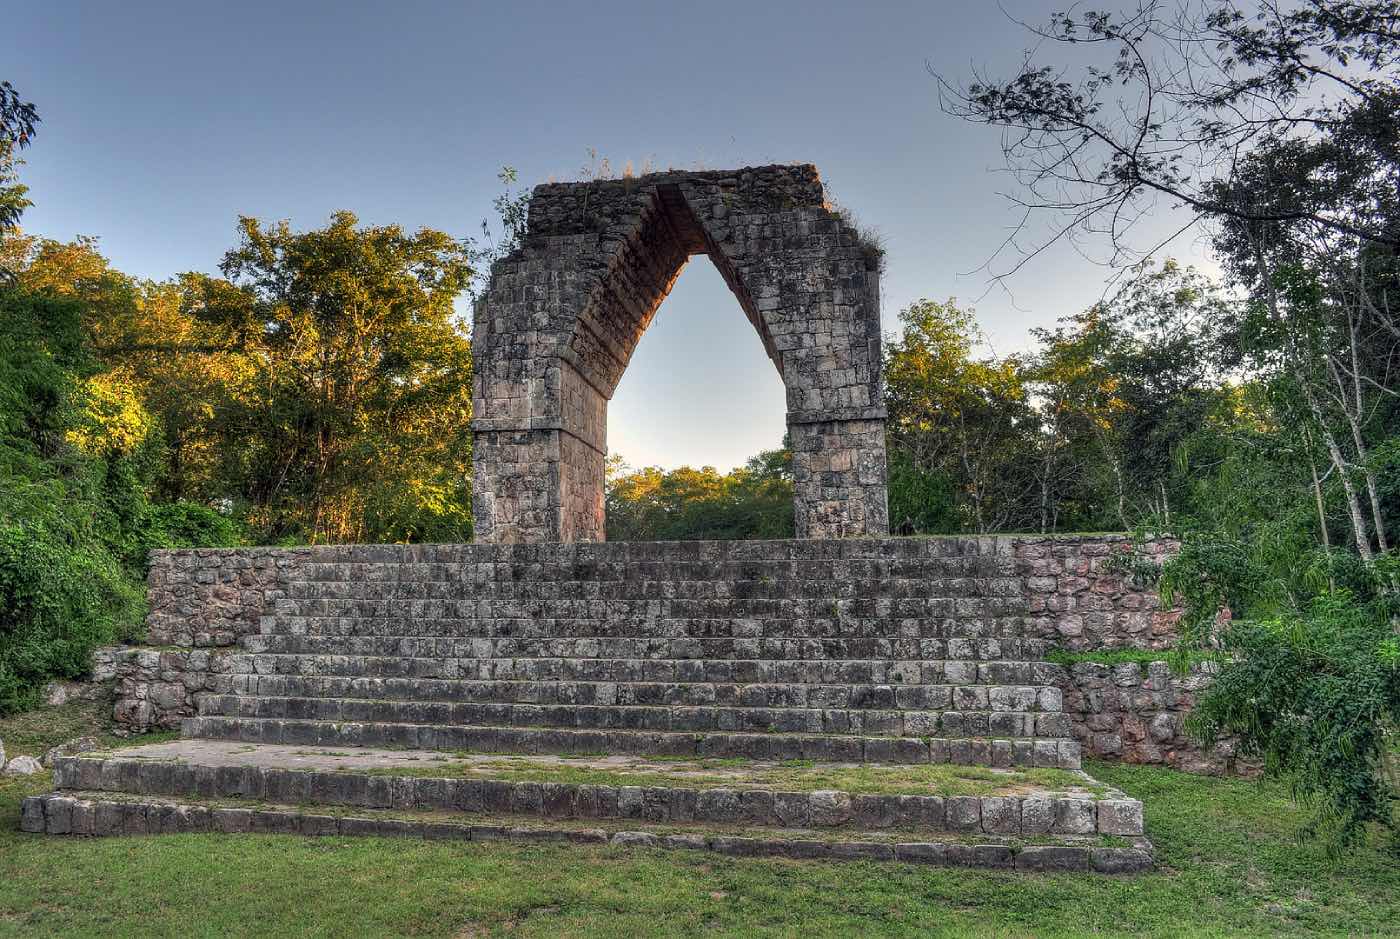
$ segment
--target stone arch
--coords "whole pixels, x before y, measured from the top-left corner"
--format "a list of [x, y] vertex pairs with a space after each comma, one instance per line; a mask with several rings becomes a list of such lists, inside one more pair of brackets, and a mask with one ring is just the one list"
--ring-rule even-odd
[[607, 404], [638, 342], [690, 256], [706, 253], [735, 295], [784, 381], [794, 462], [796, 531], [799, 537], [838, 537], [887, 533], [878, 275], [875, 262], [851, 226], [829, 209], [815, 166], [753, 167], [734, 171], [653, 174], [639, 178], [538, 186], [530, 201], [527, 230], [518, 249], [493, 266], [491, 282], [474, 313], [474, 517], [478, 541], [545, 542], [604, 539], [603, 483]]

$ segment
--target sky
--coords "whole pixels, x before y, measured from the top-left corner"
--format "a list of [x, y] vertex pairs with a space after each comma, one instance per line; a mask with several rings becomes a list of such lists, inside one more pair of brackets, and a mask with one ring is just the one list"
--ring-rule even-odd
[[[21, 172], [35, 203], [23, 227], [48, 238], [94, 235], [115, 266], [131, 274], [160, 280], [190, 270], [212, 271], [235, 240], [238, 215], [289, 220], [296, 229], [319, 227], [338, 209], [351, 209], [366, 223], [436, 228], [461, 236], [477, 234], [500, 188], [499, 168], [513, 165], [522, 184], [582, 178], [606, 158], [613, 168], [723, 168], [785, 162], [815, 162], [833, 199], [884, 237], [883, 322], [893, 331], [899, 310], [923, 296], [974, 306], [991, 351], [1002, 355], [1029, 347], [1029, 330], [1081, 310], [1104, 294], [1102, 246], [1062, 244], [1038, 256], [1007, 282], [991, 282], [985, 266], [1016, 221], [997, 132], [943, 114], [931, 68], [954, 79], [1013, 71], [1031, 39], [1016, 20], [1040, 21], [1051, 9], [1043, 0], [870, 0], [864, 3], [760, 2], [402, 2], [78, 3], [50, 0], [10, 6], [0, 44], [0, 75], [38, 106], [43, 122]], [[687, 266], [642, 340], [609, 408], [609, 446], [632, 466], [712, 465], [725, 470], [780, 444], [784, 428], [783, 385], [747, 320], [708, 259], [697, 255]], [[1200, 239], [1187, 235], [1172, 244], [1170, 253], [1186, 262], [1211, 266]], [[1180, 226], [1166, 208], [1142, 229], [1144, 239]]]

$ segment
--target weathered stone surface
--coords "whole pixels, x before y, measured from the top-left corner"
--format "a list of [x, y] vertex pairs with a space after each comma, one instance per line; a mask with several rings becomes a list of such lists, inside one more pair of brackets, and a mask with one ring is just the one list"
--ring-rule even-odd
[[821, 183], [813, 166], [768, 166], [716, 172], [673, 172], [628, 179], [538, 186], [531, 197], [527, 229], [518, 250], [493, 265], [491, 282], [474, 316], [474, 516], [477, 539], [492, 542], [602, 541], [607, 404], [638, 342], [689, 255], [706, 253], [727, 281], [785, 382], [793, 460], [797, 536], [826, 538], [886, 533], [884, 410], [880, 388], [879, 262], [848, 223], [827, 207]]
[[657, 835], [651, 833], [638, 831], [624, 831], [613, 834], [610, 840], [612, 844], [621, 846], [654, 848], [660, 846], [661, 842]]
[[1258, 767], [1237, 757], [1234, 740], [1223, 740], [1207, 750], [1185, 732], [1185, 718], [1195, 703], [1196, 693], [1211, 680], [1212, 666], [1198, 664], [1185, 676], [1175, 674], [1166, 661], [1149, 663], [1146, 668], [1132, 662], [1110, 668], [1096, 663], [1078, 663], [1069, 668], [1051, 666], [1048, 676], [1063, 691], [1064, 713], [1058, 716], [1068, 721], [1070, 731], [1088, 754], [1134, 763], [1161, 764], [1196, 773], [1253, 775]]
[[49, 682], [43, 686], [41, 694], [45, 704], [51, 707], [60, 707], [74, 700], [96, 700], [107, 693], [107, 689], [96, 680], [92, 682], [60, 681]]
[[1015, 862], [1017, 870], [1049, 872], [1054, 871], [1079, 872], [1091, 870], [1091, 860], [1090, 849], [1086, 847], [1034, 845], [1022, 848], [1016, 855]]
[[[41, 761], [44, 766], [52, 768], [59, 757], [75, 756], [79, 754], [92, 752], [101, 748], [101, 744], [95, 737], [83, 736], [66, 742], [48, 750]], [[0, 758], [0, 764], [4, 760]]]
[[46, 796], [31, 796], [22, 801], [20, 827], [22, 831], [30, 833], [41, 833], [45, 831], [46, 824], [45, 809]]
[[852, 818], [852, 800], [849, 793], [831, 790], [823, 790], [810, 793], [810, 811], [811, 823], [818, 827], [838, 826], [847, 823]]
[[1024, 835], [1037, 835], [1049, 833], [1054, 826], [1055, 816], [1053, 800], [1046, 798], [1029, 798], [1022, 801], [1021, 808], [1021, 830]]
[[981, 801], [978, 797], [966, 796], [954, 796], [945, 800], [946, 814], [946, 824], [949, 830], [960, 832], [979, 832], [981, 828]]
[[26, 798], [21, 807], [21, 830], [34, 833], [85, 835], [127, 835], [201, 832], [396, 837], [485, 841], [556, 842], [654, 848], [702, 850], [742, 857], [779, 857], [814, 860], [866, 860], [1042, 871], [1090, 871], [1119, 874], [1140, 872], [1152, 868], [1151, 844], [1140, 838], [1132, 848], [1091, 848], [1075, 845], [1041, 845], [1018, 848], [1001, 843], [886, 842], [854, 839], [812, 840], [779, 833], [751, 837], [693, 832], [659, 834], [644, 830], [608, 832], [602, 829], [531, 825], [465, 824], [418, 818], [332, 816], [291, 808], [216, 808], [195, 804], [91, 800], [53, 794]]
[[7, 776], [24, 776], [31, 775], [41, 772], [43, 768], [39, 760], [27, 755], [23, 755], [12, 758], [4, 767], [3, 774]]
[[981, 813], [982, 829], [986, 834], [1003, 835], [1021, 834], [1022, 798], [991, 797], [982, 799]]
[[1096, 831], [1098, 822], [1095, 801], [1086, 799], [1056, 799], [1054, 803], [1054, 823], [1051, 831], [1056, 834], [1073, 835], [1083, 835], [1092, 834]]

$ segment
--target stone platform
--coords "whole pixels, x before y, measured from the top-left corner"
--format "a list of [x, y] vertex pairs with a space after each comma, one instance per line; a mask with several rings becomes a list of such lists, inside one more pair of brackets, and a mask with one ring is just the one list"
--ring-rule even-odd
[[[63, 762], [56, 773], [61, 795], [35, 802], [44, 831], [72, 831], [73, 822], [48, 822], [80, 801], [129, 807], [152, 798], [193, 811], [211, 798], [416, 814], [414, 824], [461, 824], [421, 814], [516, 815], [558, 824], [756, 825], [787, 832], [815, 829], [837, 842], [901, 826], [918, 835], [1007, 839], [1141, 838], [1141, 806], [1087, 780], [1048, 651], [1070, 635], [1153, 632], [1155, 622], [1140, 594], [1098, 568], [1124, 539], [1080, 540], [1059, 551], [1051, 539], [981, 538], [883, 539], [727, 543], [365, 546], [155, 552], [148, 635], [164, 649], [129, 653], [141, 670], [121, 680], [117, 717], [137, 731], [179, 723], [185, 739], [175, 747]], [[1085, 852], [1122, 845], [1065, 844]]]
[[1043, 870], [1130, 872], [1150, 867], [1151, 847], [1143, 836], [1141, 803], [1096, 782], [1080, 771], [724, 760], [662, 760], [615, 756], [572, 758], [356, 748], [331, 750], [282, 745], [250, 746], [226, 741], [182, 740], [56, 760], [54, 794], [31, 798], [24, 806], [23, 826], [38, 833], [103, 835], [208, 831], [276, 831], [300, 834], [388, 834], [465, 839], [563, 840], [696, 848], [739, 854], [890, 860]]

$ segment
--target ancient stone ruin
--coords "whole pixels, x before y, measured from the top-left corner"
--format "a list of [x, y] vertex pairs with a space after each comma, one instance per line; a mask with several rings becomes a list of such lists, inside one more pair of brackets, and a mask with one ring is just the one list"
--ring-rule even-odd
[[794, 458], [796, 535], [802, 539], [886, 534], [887, 530], [878, 255], [827, 202], [815, 166], [761, 166], [731, 171], [661, 173], [630, 179], [544, 185], [534, 190], [522, 246], [494, 266], [489, 289], [476, 311], [474, 330], [474, 521], [477, 540], [488, 543], [603, 541], [607, 406], [639, 340], [690, 256], [706, 253], [734, 293], [786, 385], [788, 427]]
[[[104, 651], [99, 668], [116, 682], [115, 720], [133, 732], [180, 726], [181, 740], [54, 758], [55, 792], [24, 801], [21, 827], [58, 836], [167, 832], [275, 832], [636, 845], [812, 860], [860, 860], [1125, 874], [1152, 866], [1140, 802], [1090, 779], [1080, 768], [1083, 745], [1153, 753], [1174, 748], [1176, 694], [1162, 675], [1146, 697], [1116, 675], [1114, 689], [1077, 683], [1048, 659], [1058, 646], [1085, 649], [1164, 645], [1174, 625], [1108, 563], [1125, 537], [888, 538], [876, 270], [853, 230], [826, 207], [815, 169], [801, 165], [549, 186], [536, 189], [523, 246], [499, 263], [476, 318], [476, 545], [371, 545], [158, 551], [151, 556], [149, 646]], [[797, 540], [602, 544], [606, 404], [636, 344], [687, 256], [706, 251], [734, 290], [785, 382], [795, 467]], [[951, 765], [982, 766], [973, 785]]]

